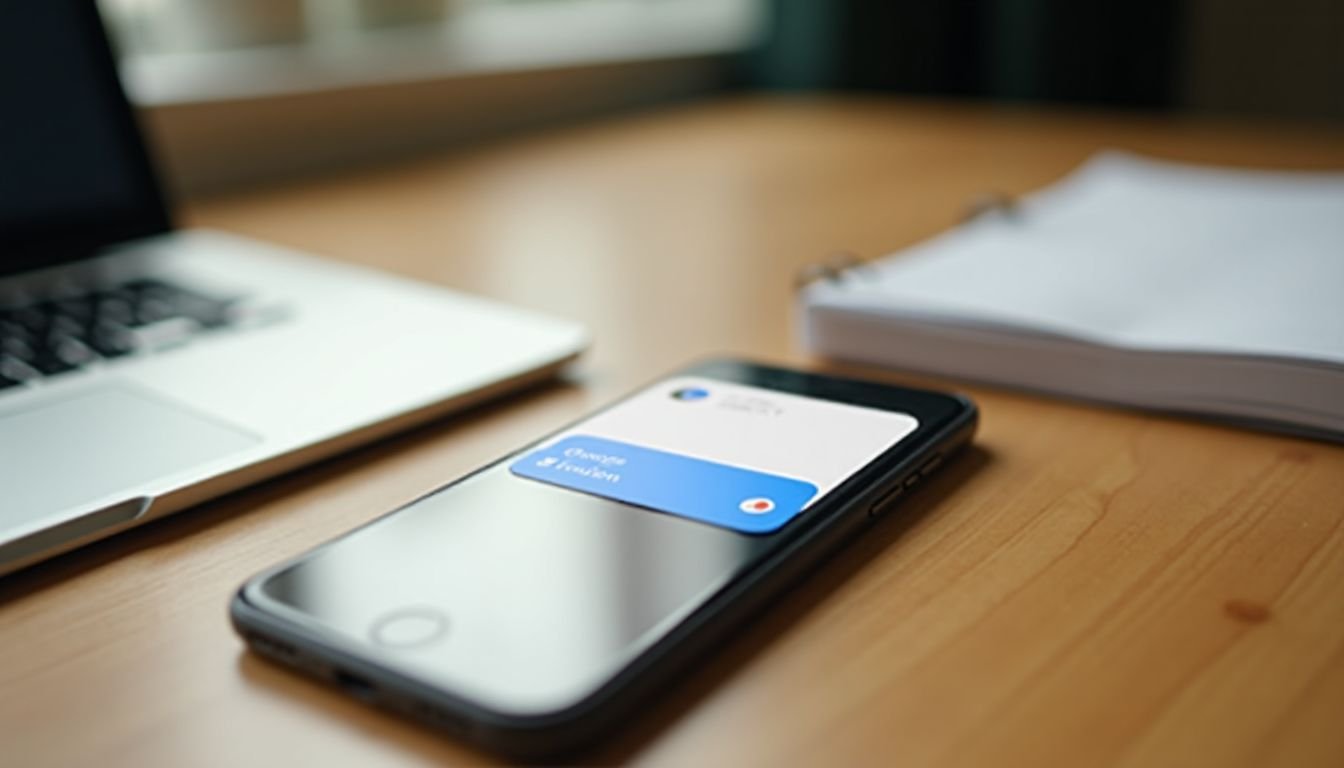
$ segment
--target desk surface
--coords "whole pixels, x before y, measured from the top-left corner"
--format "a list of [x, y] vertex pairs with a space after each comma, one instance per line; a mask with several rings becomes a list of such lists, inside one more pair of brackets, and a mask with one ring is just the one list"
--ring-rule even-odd
[[[804, 263], [839, 247], [873, 255], [917, 241], [953, 223], [964, 200], [987, 189], [1021, 192], [1056, 179], [1099, 147], [1118, 146], [1180, 159], [1284, 167], [1344, 167], [1344, 139], [1338, 133], [1177, 120], [875, 102], [742, 101], [686, 108], [480, 146], [472, 152], [193, 205], [188, 223], [225, 228], [581, 319], [593, 328], [596, 345], [570, 381], [447, 420], [204, 506], [0, 580], [0, 727], [5, 765], [399, 765], [487, 761], [487, 757], [247, 656], [225, 620], [228, 596], [251, 573], [323, 541], [479, 465], [692, 357], [715, 351], [807, 364], [791, 337], [790, 276]], [[676, 764], [861, 764], [899, 756], [903, 765], [1344, 765], [1344, 447], [965, 386], [984, 411], [979, 447], [910, 499], [905, 519], [885, 521], [797, 588], [592, 759]], [[896, 373], [861, 372], [895, 381], [919, 381]]]

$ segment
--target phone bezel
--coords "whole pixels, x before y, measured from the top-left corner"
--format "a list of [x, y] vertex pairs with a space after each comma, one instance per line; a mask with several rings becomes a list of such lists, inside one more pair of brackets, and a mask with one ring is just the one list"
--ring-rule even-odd
[[946, 455], [970, 440], [978, 419], [975, 405], [962, 396], [797, 371], [733, 359], [715, 359], [693, 365], [654, 380], [596, 412], [601, 412], [666, 379], [689, 376], [716, 379], [790, 393], [911, 414], [920, 422], [916, 430], [860, 469], [784, 527], [763, 536], [772, 541], [746, 569], [642, 653], [589, 694], [567, 706], [545, 714], [515, 714], [489, 707], [388, 666], [303, 614], [266, 596], [263, 586], [266, 580], [329, 547], [464, 481], [507, 462], [591, 417], [592, 413], [326, 543], [254, 576], [238, 590], [230, 609], [235, 628], [255, 650], [318, 677], [357, 676], [376, 685], [375, 704], [408, 714], [454, 734], [512, 756], [535, 758], [573, 749], [590, 741], [643, 696], [652, 694], [670, 674], [760, 607], [775, 592], [811, 567], [820, 557], [871, 519], [870, 509], [896, 487], [901, 487], [937, 454]]

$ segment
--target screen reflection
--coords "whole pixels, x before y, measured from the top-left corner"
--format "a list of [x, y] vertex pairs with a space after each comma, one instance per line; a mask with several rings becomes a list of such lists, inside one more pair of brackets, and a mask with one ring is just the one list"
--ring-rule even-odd
[[[325, 547], [264, 583], [263, 596], [305, 617], [392, 667], [428, 679], [491, 708], [514, 714], [541, 713], [581, 700], [722, 586], [767, 546], [772, 538], [746, 535], [512, 476], [499, 464], [347, 538]], [[384, 631], [409, 615], [417, 626], [440, 624], [440, 630], [417, 635], [410, 619], [404, 621], [410, 634]]]

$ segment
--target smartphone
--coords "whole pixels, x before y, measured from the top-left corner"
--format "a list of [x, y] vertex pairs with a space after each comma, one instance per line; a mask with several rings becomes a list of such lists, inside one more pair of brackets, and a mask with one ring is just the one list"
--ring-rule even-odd
[[340, 686], [364, 701], [404, 713], [513, 758], [551, 757], [587, 746], [668, 686], [696, 655], [708, 650], [850, 536], [864, 529], [972, 438], [977, 408], [964, 397], [800, 372], [729, 360], [703, 363], [667, 377], [566, 428], [291, 561], [257, 575], [240, 588], [231, 605], [232, 623], [253, 651]]

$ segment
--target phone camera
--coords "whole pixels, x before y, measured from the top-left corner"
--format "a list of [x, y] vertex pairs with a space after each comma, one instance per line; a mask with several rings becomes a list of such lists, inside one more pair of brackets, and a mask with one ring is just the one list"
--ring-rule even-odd
[[670, 394], [672, 398], [684, 402], [692, 402], [702, 400], [708, 397], [710, 393], [707, 389], [696, 387], [690, 387], [676, 390]]

